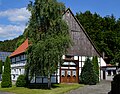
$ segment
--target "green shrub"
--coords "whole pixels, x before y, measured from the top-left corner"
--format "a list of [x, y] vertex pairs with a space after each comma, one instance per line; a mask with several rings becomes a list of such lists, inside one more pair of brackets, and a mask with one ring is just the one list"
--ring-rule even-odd
[[98, 84], [99, 80], [99, 70], [98, 57], [96, 56], [95, 55], [92, 59], [93, 67], [97, 76], [97, 77], [96, 79]]
[[93, 85], [97, 83], [97, 78], [96, 80], [97, 76], [93, 67], [93, 65], [90, 59], [88, 58], [87, 58], [81, 72], [80, 79], [80, 83], [86, 84]]
[[4, 70], [2, 75], [2, 79], [1, 86], [3, 88], [7, 88], [12, 86], [11, 75], [11, 70], [10, 63], [10, 59], [11, 58], [7, 57], [5, 62], [4, 65]]
[[17, 80], [16, 83], [16, 87], [25, 87], [26, 85], [25, 75], [20, 75]]
[[0, 60], [0, 74], [2, 74], [2, 64], [3, 64], [2, 60]]

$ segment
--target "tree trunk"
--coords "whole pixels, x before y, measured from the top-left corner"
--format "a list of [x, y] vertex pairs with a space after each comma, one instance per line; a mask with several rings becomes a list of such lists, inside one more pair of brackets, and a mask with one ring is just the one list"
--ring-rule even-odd
[[50, 72], [48, 75], [48, 89], [51, 89], [51, 81]]

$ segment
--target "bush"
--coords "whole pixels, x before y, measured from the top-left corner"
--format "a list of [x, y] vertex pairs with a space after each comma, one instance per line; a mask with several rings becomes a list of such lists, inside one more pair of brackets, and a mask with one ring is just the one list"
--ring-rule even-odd
[[2, 75], [2, 79], [1, 86], [3, 88], [7, 88], [12, 86], [11, 75], [10, 61], [10, 59], [11, 58], [7, 57], [5, 62], [4, 65], [4, 71]]
[[116, 74], [118, 75], [115, 75], [112, 82], [111, 83], [111, 94], [120, 94], [120, 74]]
[[81, 72], [80, 79], [80, 83], [86, 84], [93, 85], [97, 83], [97, 78], [96, 80], [97, 76], [93, 67], [93, 65], [90, 59], [88, 58], [87, 58]]
[[20, 75], [17, 80], [16, 83], [16, 87], [25, 87], [26, 85], [25, 75]]

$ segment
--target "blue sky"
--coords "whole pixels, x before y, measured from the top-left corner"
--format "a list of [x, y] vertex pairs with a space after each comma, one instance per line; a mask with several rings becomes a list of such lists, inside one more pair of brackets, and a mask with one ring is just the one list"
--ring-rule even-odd
[[[26, 9], [26, 7], [29, 2], [29, 0], [0, 0], [0, 41], [6, 40], [8, 39], [12, 39], [22, 34], [23, 33], [26, 26], [26, 22], [27, 23], [30, 16], [30, 14]], [[88, 10], [89, 10], [93, 13], [95, 12], [99, 14], [103, 17], [107, 15], [109, 15], [113, 14], [116, 18], [120, 18], [120, 11], [119, 13], [120, 7], [120, 0], [113, 0], [115, 1], [111, 0], [57, 0], [60, 1], [64, 3], [65, 3], [66, 7], [72, 8], [71, 9], [75, 15], [77, 11], [78, 12], [84, 12]]]

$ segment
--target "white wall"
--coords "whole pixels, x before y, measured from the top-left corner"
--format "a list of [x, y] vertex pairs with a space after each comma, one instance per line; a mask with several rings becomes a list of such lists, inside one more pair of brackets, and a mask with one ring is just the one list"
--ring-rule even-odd
[[[101, 67], [106, 66], [106, 62], [104, 61], [102, 57], [101, 56], [99, 63], [100, 61], [100, 65]], [[99, 60], [99, 59], [98, 58], [98, 60]]]

